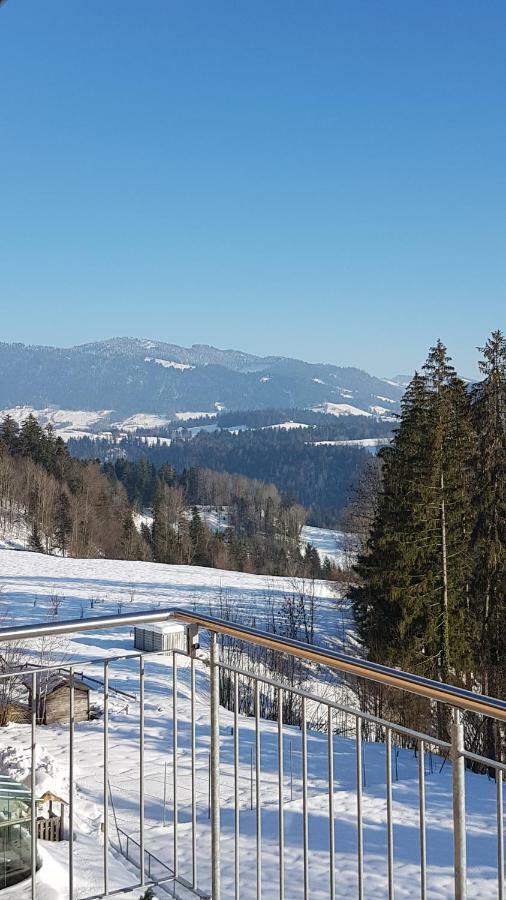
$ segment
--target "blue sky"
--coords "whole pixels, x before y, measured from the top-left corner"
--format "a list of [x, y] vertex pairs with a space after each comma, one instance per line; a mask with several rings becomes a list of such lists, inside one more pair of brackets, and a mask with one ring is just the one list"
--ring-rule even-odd
[[475, 374], [476, 348], [493, 328], [506, 326], [506, 5], [502, 2], [408, 0], [307, 2], [300, 0], [173, 0], [87, 0], [9, 0], [0, 7], [0, 270], [1, 340], [67, 345], [122, 334], [298, 356], [309, 360], [358, 365], [380, 375], [410, 371], [423, 360], [427, 347], [441, 335], [464, 375]]

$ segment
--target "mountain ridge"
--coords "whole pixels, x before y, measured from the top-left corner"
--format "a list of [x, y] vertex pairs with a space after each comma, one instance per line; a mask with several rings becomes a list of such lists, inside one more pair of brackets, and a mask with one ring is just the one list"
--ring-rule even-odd
[[366, 414], [384, 416], [397, 411], [403, 391], [402, 387], [352, 366], [341, 367], [328, 363], [311, 363], [285, 356], [260, 356], [233, 349], [224, 350], [203, 343], [186, 347], [162, 341], [120, 336], [67, 348], [17, 343], [0, 343], [0, 409], [28, 404], [36, 408], [53, 407], [87, 410], [108, 408], [129, 415], [141, 412], [175, 416], [177, 412], [279, 408], [313, 408], [332, 403], [338, 414], [346, 414], [346, 410], [339, 411], [339, 405], [352, 406]]

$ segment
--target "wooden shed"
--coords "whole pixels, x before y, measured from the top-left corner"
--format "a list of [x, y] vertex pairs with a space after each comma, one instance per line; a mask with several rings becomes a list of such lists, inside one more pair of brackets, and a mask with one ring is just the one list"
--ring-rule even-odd
[[[68, 724], [70, 716], [70, 676], [62, 672], [50, 672], [42, 671], [36, 676], [37, 692], [36, 700], [37, 710], [37, 722], [42, 725], [61, 724]], [[75, 722], [89, 721], [90, 717], [90, 689], [84, 681], [74, 676], [74, 712]], [[28, 693], [28, 705], [31, 709], [32, 696], [32, 675], [27, 673], [23, 678]]]

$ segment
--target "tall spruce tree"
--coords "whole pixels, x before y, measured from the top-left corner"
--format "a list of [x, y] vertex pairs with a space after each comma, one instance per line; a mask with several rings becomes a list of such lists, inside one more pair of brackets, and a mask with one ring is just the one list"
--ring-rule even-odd
[[[494, 696], [504, 697], [506, 693], [506, 416], [506, 337], [499, 331], [495, 331], [481, 350], [483, 357], [479, 365], [484, 380], [474, 386], [472, 392], [472, 413], [478, 437], [475, 464], [474, 502], [476, 513], [473, 534], [473, 591], [476, 632], [481, 638], [475, 643], [476, 653], [475, 666], [477, 673], [481, 673], [481, 690]], [[486, 729], [486, 753], [493, 756], [497, 751], [498, 730], [489, 719]]]
[[458, 378], [443, 343], [439, 341], [430, 351], [424, 369], [426, 385], [429, 395], [428, 412], [429, 478], [427, 486], [430, 492], [428, 499], [428, 531], [433, 531], [437, 537], [432, 563], [435, 573], [439, 572], [440, 588], [436, 593], [434, 611], [437, 615], [437, 662], [436, 675], [441, 681], [459, 680], [469, 667], [471, 653], [468, 609], [471, 566], [472, 500], [472, 460], [474, 448], [474, 436], [471, 424], [469, 395], [462, 380]]
[[443, 680], [461, 680], [469, 650], [465, 626], [468, 601], [469, 569], [468, 563], [471, 527], [469, 467], [473, 444], [468, 399], [464, 384], [456, 375], [442, 343], [438, 342], [430, 352], [422, 374], [416, 373], [403, 398], [400, 422], [391, 446], [381, 451], [383, 482], [369, 541], [355, 568], [361, 580], [352, 597], [359, 632], [371, 657]]

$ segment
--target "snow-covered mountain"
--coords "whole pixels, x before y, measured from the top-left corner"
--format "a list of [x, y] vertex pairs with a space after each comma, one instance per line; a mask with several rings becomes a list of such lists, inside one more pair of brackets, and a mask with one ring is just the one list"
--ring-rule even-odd
[[357, 368], [311, 363], [285, 357], [261, 357], [235, 350], [222, 350], [204, 344], [186, 348], [158, 341], [119, 337], [101, 342], [66, 348], [61, 348], [1, 343], [0, 348], [0, 408], [29, 407], [38, 410], [75, 410], [98, 413], [105, 421], [104, 410], [108, 412], [111, 422], [137, 415], [157, 416], [166, 420], [194, 413], [213, 413], [217, 411], [278, 408], [332, 408], [338, 414], [390, 415], [397, 410], [403, 387], [385, 379], [375, 377]]

